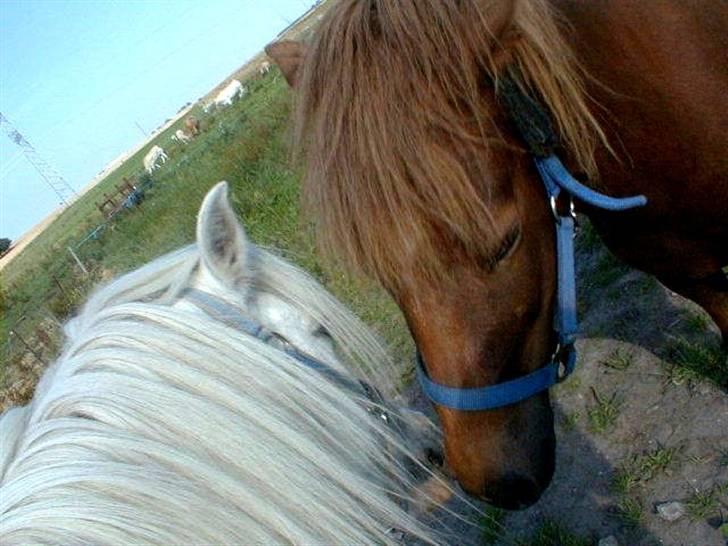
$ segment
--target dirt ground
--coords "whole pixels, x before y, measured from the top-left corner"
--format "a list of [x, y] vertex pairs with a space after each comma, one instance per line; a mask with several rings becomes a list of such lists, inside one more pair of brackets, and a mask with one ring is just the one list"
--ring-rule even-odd
[[[452, 544], [565, 544], [592, 544], [630, 546], [664, 545], [675, 546], [720, 546], [728, 544], [720, 528], [728, 519], [728, 388], [700, 378], [675, 365], [681, 355], [674, 350], [686, 341], [698, 347], [716, 347], [720, 340], [717, 329], [700, 308], [677, 296], [643, 273], [624, 269], [596, 240], [580, 247], [578, 271], [581, 329], [585, 336], [578, 343], [579, 358], [576, 373], [553, 391], [557, 438], [557, 469], [551, 486], [536, 505], [524, 511], [503, 514], [501, 521], [507, 530], [485, 539], [483, 525], [467, 525], [439, 511], [434, 517], [441, 525], [454, 530]], [[534, 534], [550, 522], [585, 541], [571, 542], [564, 538], [541, 541], [534, 540]], [[675, 500], [686, 513], [671, 523], [662, 518], [655, 507]], [[448, 506], [482, 522], [482, 516], [454, 501]], [[415, 387], [411, 394], [415, 407], [428, 406]], [[724, 353], [718, 353], [722, 366], [728, 366]]]

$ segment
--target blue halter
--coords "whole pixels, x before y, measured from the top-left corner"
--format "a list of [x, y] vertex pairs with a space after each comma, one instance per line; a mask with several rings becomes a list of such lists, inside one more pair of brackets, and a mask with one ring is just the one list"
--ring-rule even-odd
[[[578, 328], [576, 309], [576, 298], [574, 244], [575, 226], [574, 199], [605, 210], [620, 211], [645, 205], [647, 201], [644, 196], [613, 198], [597, 192], [585, 186], [573, 178], [555, 154], [544, 158], [536, 158], [535, 163], [546, 191], [554, 217], [556, 230], [557, 278], [557, 302], [554, 313], [554, 327], [558, 341], [557, 347], [548, 363], [541, 368], [525, 376], [495, 385], [477, 388], [456, 388], [438, 384], [429, 378], [421, 355], [417, 352], [416, 359], [417, 377], [424, 392], [433, 403], [453, 409], [464, 411], [477, 411], [494, 409], [513, 404], [529, 398], [561, 381], [574, 371], [576, 360], [575, 342]], [[558, 199], [563, 190], [569, 197], [569, 212], [561, 215], [557, 206]]]
[[377, 389], [365, 382], [348, 377], [327, 364], [300, 350], [279, 334], [268, 329], [253, 319], [243, 314], [241, 309], [210, 293], [194, 288], [188, 288], [182, 294], [182, 298], [192, 303], [208, 315], [232, 328], [258, 339], [267, 344], [276, 342], [276, 347], [305, 367], [317, 372], [328, 380], [350, 392], [368, 400], [367, 411], [376, 417], [391, 424], [391, 409]]
[[253, 319], [244, 315], [239, 308], [207, 292], [198, 289], [188, 288], [183, 293], [184, 298], [192, 303], [209, 315], [224, 324], [258, 339], [267, 344], [277, 341], [277, 347], [304, 366], [317, 372], [338, 385], [354, 393], [371, 397], [371, 387], [348, 377], [326, 364], [295, 347], [282, 336], [268, 329]]

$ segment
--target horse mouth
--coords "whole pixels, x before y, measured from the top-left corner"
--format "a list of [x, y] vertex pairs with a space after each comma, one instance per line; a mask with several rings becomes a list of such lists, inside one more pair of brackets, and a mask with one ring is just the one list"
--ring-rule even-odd
[[513, 474], [509, 474], [497, 482], [486, 485], [484, 493], [481, 497], [487, 503], [503, 509], [516, 511], [528, 508], [537, 502], [546, 488], [542, 486], [531, 478]]

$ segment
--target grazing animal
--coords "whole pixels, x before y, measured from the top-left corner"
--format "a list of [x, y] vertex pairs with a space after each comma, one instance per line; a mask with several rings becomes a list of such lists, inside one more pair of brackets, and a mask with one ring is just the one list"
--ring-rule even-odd
[[178, 129], [175, 133], [173, 138], [179, 142], [183, 143], [187, 143], [190, 141], [191, 137], [186, 134], [182, 129]]
[[187, 116], [185, 120], [185, 127], [187, 134], [193, 137], [199, 135], [200, 131], [200, 121], [194, 116]]
[[197, 244], [178, 250], [124, 276], [97, 292], [65, 329], [68, 339], [62, 355], [44, 374], [29, 405], [11, 409], [0, 417], [0, 537], [4, 546], [39, 543], [70, 544], [394, 544], [402, 531], [433, 545], [438, 538], [405, 510], [402, 503], [412, 495], [412, 469], [419, 468], [407, 430], [411, 420], [385, 402], [371, 381], [383, 379], [390, 359], [366, 327], [314, 280], [298, 268], [249, 243], [228, 202], [225, 182], [210, 190], [198, 215]]
[[[320, 247], [354, 269], [379, 279], [402, 308], [421, 355], [420, 378], [436, 404], [443, 428], [447, 459], [465, 490], [505, 508], [519, 508], [535, 503], [551, 480], [555, 462], [555, 440], [547, 387], [573, 368], [575, 317], [572, 277], [568, 270], [571, 236], [570, 198], [577, 211], [586, 213], [610, 249], [625, 262], [654, 275], [666, 286], [703, 306], [728, 341], [728, 154], [728, 73], [725, 54], [728, 31], [728, 6], [725, 2], [665, 0], [661, 2], [546, 0], [469, 0], [449, 3], [438, 0], [343, 0], [328, 11], [307, 47], [292, 41], [269, 45], [266, 51], [297, 91], [296, 141], [307, 166], [303, 192], [308, 212], [316, 220]], [[566, 174], [561, 162], [599, 192], [600, 196]], [[627, 200], [609, 200], [604, 196], [637, 196]]]
[[246, 93], [246, 89], [239, 80], [234, 79], [226, 87], [222, 89], [214, 99], [212, 104], [216, 107], [222, 107], [231, 105], [236, 98], [241, 97]]
[[159, 162], [165, 163], [168, 158], [167, 154], [164, 151], [161, 147], [157, 145], [153, 145], [152, 147], [143, 158], [143, 164], [146, 171], [150, 174], [157, 168], [159, 167]]
[[270, 71], [271, 67], [271, 65], [269, 61], [263, 61], [259, 66], [258, 70], [258, 74], [262, 76], [266, 74]]

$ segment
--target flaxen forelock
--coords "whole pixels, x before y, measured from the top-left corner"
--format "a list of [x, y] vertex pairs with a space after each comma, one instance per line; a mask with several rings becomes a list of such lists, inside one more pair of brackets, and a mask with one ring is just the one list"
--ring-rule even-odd
[[562, 140], [583, 171], [594, 174], [594, 147], [605, 137], [588, 109], [580, 71], [561, 35], [563, 31], [545, 1], [511, 2], [415, 0], [343, 0], [329, 11], [308, 47], [298, 83], [295, 141], [307, 165], [303, 199], [310, 215], [316, 219], [318, 241], [325, 254], [337, 257], [353, 270], [376, 277], [387, 286], [396, 287], [405, 267], [410, 274], [434, 280], [446, 277], [455, 253], [467, 259], [480, 260], [491, 252], [497, 229], [489, 213], [488, 185], [499, 168], [489, 151], [500, 139], [484, 93], [492, 92], [486, 81], [497, 82], [503, 64], [517, 65], [529, 90], [537, 90], [552, 113]]

